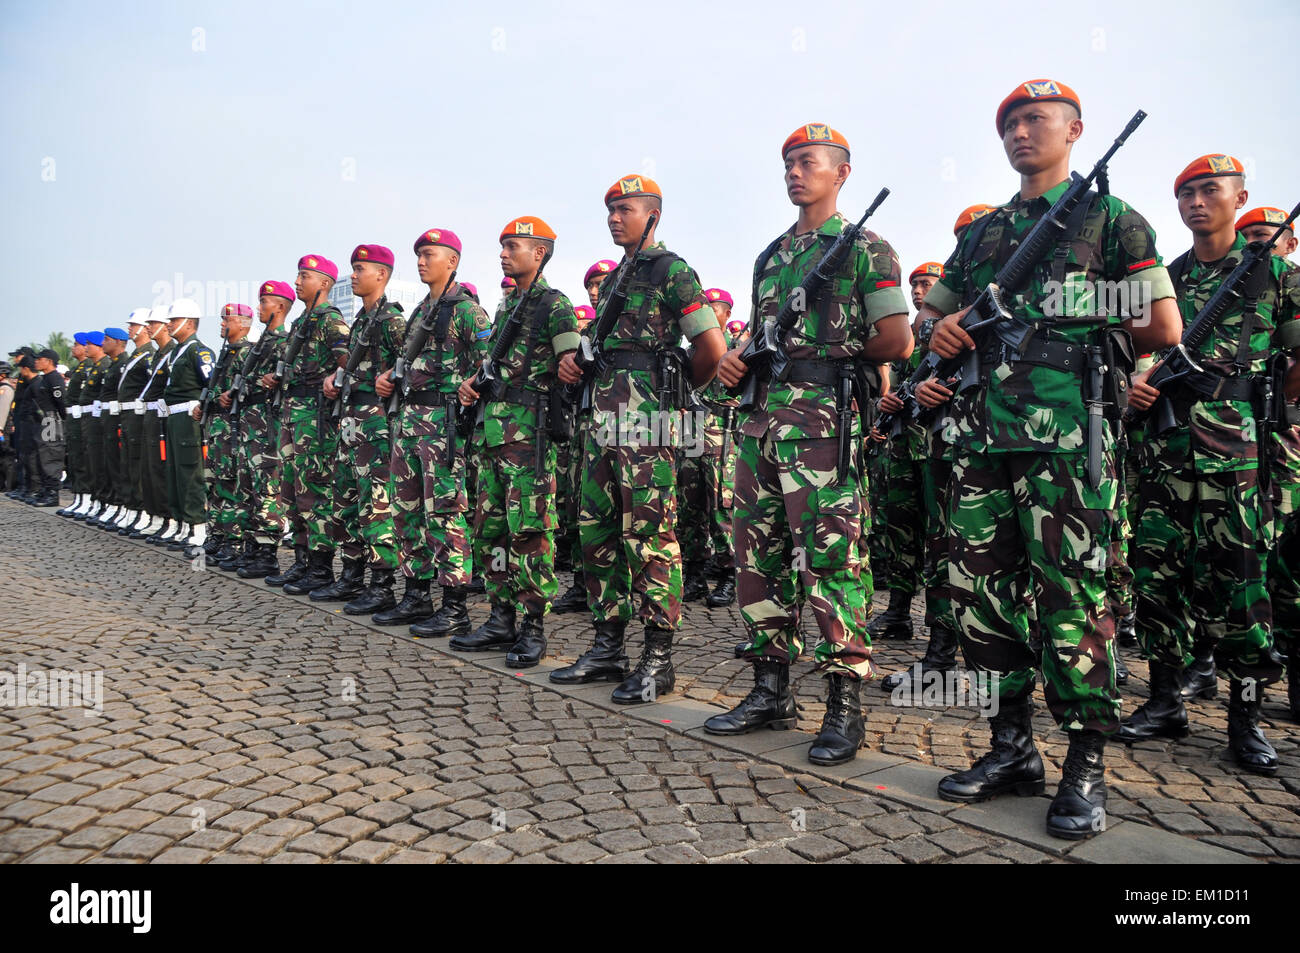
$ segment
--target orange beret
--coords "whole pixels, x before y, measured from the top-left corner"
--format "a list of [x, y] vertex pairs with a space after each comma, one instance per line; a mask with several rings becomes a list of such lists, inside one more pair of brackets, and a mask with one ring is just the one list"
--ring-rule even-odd
[[608, 206], [613, 199], [626, 196], [653, 196], [662, 199], [662, 194], [659, 186], [654, 180], [646, 176], [632, 174], [622, 177], [607, 190], [604, 197], [605, 204]]
[[539, 218], [532, 216], [521, 216], [507, 223], [499, 237], [499, 243], [510, 237], [526, 237], [553, 242], [557, 237], [549, 225]]
[[1239, 160], [1232, 156], [1221, 154], [1210, 154], [1198, 158], [1188, 165], [1177, 177], [1174, 184], [1174, 193], [1176, 198], [1180, 188], [1186, 183], [1199, 178], [1235, 175], [1244, 175], [1244, 166]]
[[782, 147], [783, 160], [791, 149], [812, 144], [835, 145], [849, 152], [849, 145], [842, 134], [825, 123], [811, 123], [800, 127], [788, 136]]
[[954, 235], [958, 236], [977, 219], [981, 218], [995, 210], [995, 206], [983, 204], [977, 204], [964, 209], [959, 215], [954, 226]]
[[1062, 83], [1049, 79], [1038, 79], [1028, 81], [1015, 88], [999, 105], [996, 116], [996, 129], [1000, 138], [1003, 134], [1006, 114], [1014, 107], [1026, 102], [1035, 101], [1060, 101], [1072, 103], [1081, 113], [1080, 99], [1073, 89]]
[[919, 276], [932, 276], [938, 278], [942, 278], [944, 274], [944, 270], [941, 262], [924, 262], [913, 270], [909, 276], [909, 283]]
[[1235, 228], [1238, 232], [1249, 226], [1261, 224], [1279, 227], [1285, 224], [1287, 220], [1287, 212], [1279, 208], [1271, 207], [1258, 207], [1247, 211], [1236, 223]]

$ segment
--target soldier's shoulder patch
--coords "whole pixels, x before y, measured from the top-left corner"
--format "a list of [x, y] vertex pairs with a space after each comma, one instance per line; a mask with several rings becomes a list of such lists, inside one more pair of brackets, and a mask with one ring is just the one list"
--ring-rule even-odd
[[388, 303], [388, 310], [392, 313], [400, 315], [404, 313], [404, 309], [400, 302], [392, 301]]
[[214, 363], [214, 355], [212, 351], [204, 346], [197, 349], [197, 355], [201, 363]]

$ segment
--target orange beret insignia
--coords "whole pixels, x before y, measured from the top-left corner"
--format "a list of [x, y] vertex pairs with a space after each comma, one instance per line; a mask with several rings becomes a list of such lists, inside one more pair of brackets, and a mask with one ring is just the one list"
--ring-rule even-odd
[[619, 181], [619, 186], [622, 194], [626, 195], [630, 193], [638, 193], [643, 191], [641, 178], [638, 176], [630, 176]]
[[1280, 209], [1265, 208], [1263, 211], [1263, 216], [1265, 224], [1281, 225], [1286, 222], [1286, 213]]
[[515, 223], [515, 235], [533, 235], [533, 223], [520, 221]]
[[1025, 88], [1028, 95], [1032, 98], [1037, 98], [1045, 96], [1058, 96], [1062, 95], [1061, 91], [1056, 82], [1049, 80], [1025, 83]]
[[1208, 156], [1207, 160], [1210, 170], [1214, 173], [1234, 173], [1239, 171], [1231, 156], [1224, 155], [1218, 155], [1216, 156]]
[[995, 209], [992, 207], [981, 209], [971, 212], [971, 218], [972, 222], [982, 217], [991, 213]]
[[832, 141], [832, 136], [828, 124], [810, 124], [805, 127], [806, 138], [809, 142], [824, 141]]
[[925, 274], [933, 276], [942, 277], [943, 275], [943, 270], [942, 265], [931, 263], [926, 266]]

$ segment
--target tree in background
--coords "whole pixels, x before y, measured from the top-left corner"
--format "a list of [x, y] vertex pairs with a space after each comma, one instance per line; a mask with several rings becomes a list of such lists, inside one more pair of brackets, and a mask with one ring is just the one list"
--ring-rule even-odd
[[63, 332], [52, 332], [45, 343], [33, 342], [30, 346], [37, 352], [47, 348], [56, 351], [60, 357], [58, 362], [71, 367], [74, 362], [72, 356], [72, 344]]

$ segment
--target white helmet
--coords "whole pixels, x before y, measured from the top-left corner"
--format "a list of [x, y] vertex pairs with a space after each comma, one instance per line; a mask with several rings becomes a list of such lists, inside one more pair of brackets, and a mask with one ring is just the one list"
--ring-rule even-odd
[[167, 320], [186, 319], [201, 319], [201, 312], [198, 303], [191, 299], [181, 298], [173, 302], [168, 311]]
[[142, 325], [146, 323], [152, 309], [146, 308], [136, 308], [131, 311], [126, 324]]
[[166, 323], [168, 319], [167, 316], [167, 308], [156, 308], [148, 309], [145, 317], [146, 323]]

